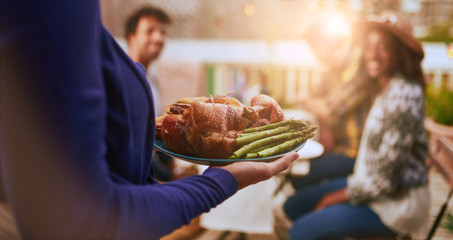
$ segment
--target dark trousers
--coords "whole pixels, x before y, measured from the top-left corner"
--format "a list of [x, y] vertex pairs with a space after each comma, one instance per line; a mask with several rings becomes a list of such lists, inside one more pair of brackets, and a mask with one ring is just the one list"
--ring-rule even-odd
[[295, 177], [291, 179], [293, 186], [297, 189], [301, 188], [330, 179], [348, 175], [352, 173], [354, 167], [355, 159], [346, 156], [341, 154], [327, 154], [320, 157], [310, 160], [310, 170], [308, 175], [300, 177]]

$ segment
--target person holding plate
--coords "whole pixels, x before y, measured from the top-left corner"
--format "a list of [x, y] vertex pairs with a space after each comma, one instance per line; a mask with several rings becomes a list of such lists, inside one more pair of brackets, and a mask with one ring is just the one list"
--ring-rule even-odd
[[299, 156], [294, 152], [272, 162], [241, 162], [219, 167], [211, 167], [201, 174], [162, 184], [157, 183], [150, 172], [155, 130], [155, 120], [152, 94], [145, 76], [145, 68], [129, 58], [102, 24], [99, 2], [90, 0], [76, 1], [50, 1], [42, 2], [22, 0], [14, 1], [1, 0], [0, 5], [0, 75], [0, 132], [1, 174], [7, 198], [22, 238], [27, 239], [157, 239], [188, 223], [194, 218], [216, 206], [242, 188], [269, 178], [285, 169]]

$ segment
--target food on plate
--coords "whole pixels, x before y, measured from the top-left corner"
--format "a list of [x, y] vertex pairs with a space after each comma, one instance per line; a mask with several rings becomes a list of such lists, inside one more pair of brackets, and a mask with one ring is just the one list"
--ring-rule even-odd
[[167, 113], [163, 116], [156, 118], [156, 137], [161, 138], [167, 150], [186, 155], [217, 159], [236, 158], [250, 158], [270, 156], [289, 151], [309, 138], [313, 137], [317, 126], [311, 125], [307, 122], [302, 120], [285, 120], [283, 112], [278, 102], [269, 96], [261, 94], [252, 98], [250, 106], [245, 105], [236, 99], [227, 95], [211, 97], [184, 98], [166, 108]]
[[237, 158], [251, 158], [266, 157], [290, 151], [295, 147], [315, 135], [315, 132], [318, 126], [309, 124], [309, 123], [303, 120], [291, 120], [293, 119], [263, 126], [262, 127], [245, 129], [244, 133], [240, 134], [236, 139], [236, 146], [239, 148], [228, 158], [232, 159]]

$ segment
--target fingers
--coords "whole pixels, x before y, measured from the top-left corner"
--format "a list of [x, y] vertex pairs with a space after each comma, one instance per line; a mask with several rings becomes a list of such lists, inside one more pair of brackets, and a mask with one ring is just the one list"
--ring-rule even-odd
[[289, 167], [291, 163], [299, 158], [299, 156], [297, 152], [291, 152], [280, 158], [268, 164], [273, 165], [275, 165], [270, 167], [273, 169], [273, 175], [274, 175], [281, 172], [285, 170]]
[[238, 185], [238, 189], [241, 189], [247, 186], [266, 180], [279, 173], [287, 169], [294, 160], [298, 159], [299, 156], [297, 152], [291, 152], [280, 158], [272, 162], [253, 162], [247, 161], [234, 163], [223, 166], [210, 166], [213, 167], [217, 167], [222, 168], [230, 172], [237, 179]]

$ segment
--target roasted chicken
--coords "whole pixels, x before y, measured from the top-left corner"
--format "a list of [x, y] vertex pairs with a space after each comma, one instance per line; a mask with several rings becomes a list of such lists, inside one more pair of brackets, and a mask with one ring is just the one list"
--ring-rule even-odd
[[251, 106], [246, 106], [236, 99], [228, 96], [185, 98], [167, 107], [167, 115], [156, 119], [157, 136], [161, 137], [167, 149], [185, 155], [194, 155], [206, 158], [228, 158], [237, 148], [235, 141], [236, 137], [246, 128], [254, 127], [282, 121], [284, 120], [284, 115], [282, 110], [278, 103], [272, 98], [266, 95], [257, 95], [251, 101]]

